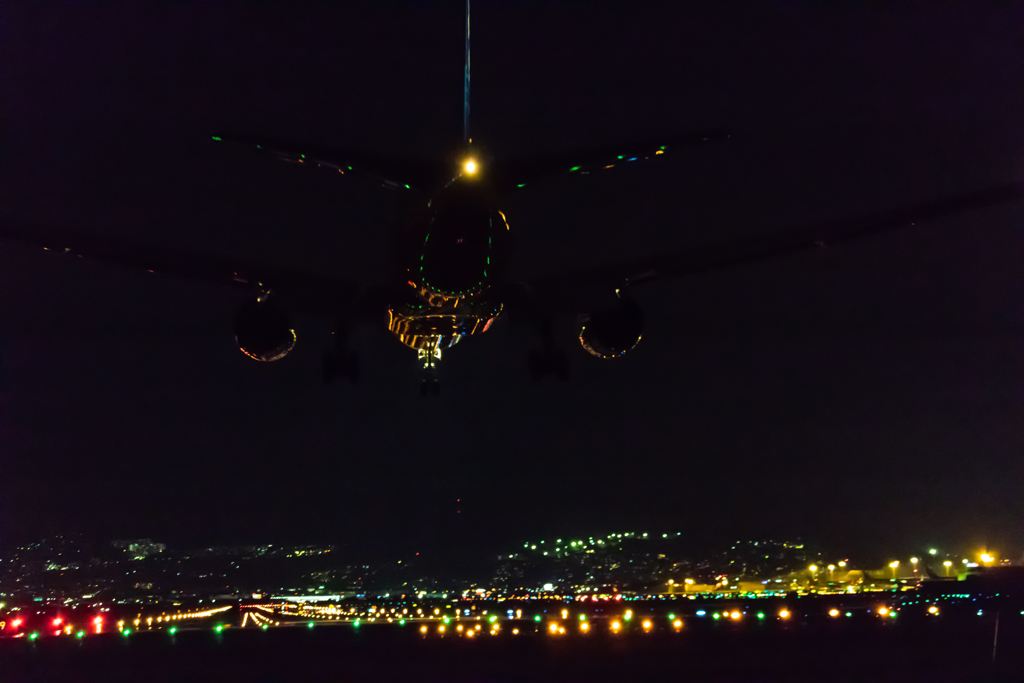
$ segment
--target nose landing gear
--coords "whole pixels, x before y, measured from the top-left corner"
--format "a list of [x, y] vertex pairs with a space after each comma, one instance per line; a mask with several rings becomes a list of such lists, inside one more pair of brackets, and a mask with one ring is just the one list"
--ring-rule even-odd
[[436, 340], [431, 344], [423, 348], [418, 349], [418, 357], [421, 363], [422, 371], [422, 375], [420, 389], [421, 396], [425, 397], [429, 395], [437, 397], [440, 393], [440, 383], [438, 377], [438, 367], [441, 357], [441, 349], [439, 345], [440, 340]]

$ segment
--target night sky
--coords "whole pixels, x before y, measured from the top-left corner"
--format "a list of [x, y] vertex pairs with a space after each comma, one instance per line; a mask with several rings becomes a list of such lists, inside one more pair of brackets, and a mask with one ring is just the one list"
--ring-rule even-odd
[[[599, 362], [578, 348], [571, 318], [556, 321], [556, 335], [572, 359], [571, 380], [532, 382], [525, 367], [531, 331], [502, 324], [445, 354], [440, 399], [420, 398], [416, 357], [381, 328], [360, 328], [352, 342], [362, 357], [362, 383], [323, 386], [320, 367], [332, 322], [297, 319], [298, 346], [289, 358], [263, 367], [233, 346], [231, 320], [248, 295], [241, 291], [0, 244], [0, 544], [68, 530], [105, 538], [150, 537], [172, 543], [339, 542], [359, 553], [496, 552], [530, 539], [635, 530], [683, 531], [697, 547], [742, 538], [802, 538], [851, 554], [979, 546], [1021, 551], [1024, 465], [1024, 206], [1015, 203], [799, 256], [636, 288], [648, 325], [636, 352], [616, 362]], [[901, 8], [832, 3], [631, 3], [590, 1], [474, 3], [472, 136], [497, 153], [522, 155], [596, 146], [703, 128], [727, 127], [733, 139], [606, 175], [558, 179], [510, 198], [504, 211], [518, 240], [516, 275], [526, 278], [900, 206], [1024, 178], [1024, 11], [1010, 3], [907, 3]], [[392, 225], [404, 209], [400, 195], [371, 185], [236, 152], [208, 140], [215, 129], [427, 158], [451, 150], [461, 139], [462, 4], [452, 2], [278, 3], [4, 3], [0, 8], [0, 199], [5, 215], [86, 231], [382, 283], [389, 268]]]

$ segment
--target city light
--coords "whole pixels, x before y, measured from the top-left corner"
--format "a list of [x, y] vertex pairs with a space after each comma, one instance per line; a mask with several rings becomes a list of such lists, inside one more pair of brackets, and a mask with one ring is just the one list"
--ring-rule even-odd
[[814, 573], [818, 571], [817, 565], [813, 565], [813, 564], [808, 567], [808, 570], [812, 573]]
[[937, 555], [938, 550], [933, 548], [928, 550], [929, 554], [935, 556], [933, 555]]
[[982, 553], [980, 556], [981, 561], [984, 563], [990, 563], [994, 561], [994, 557], [987, 553]]
[[477, 170], [477, 164], [474, 160], [470, 159], [465, 162], [464, 167], [466, 173], [470, 174], [474, 174]]

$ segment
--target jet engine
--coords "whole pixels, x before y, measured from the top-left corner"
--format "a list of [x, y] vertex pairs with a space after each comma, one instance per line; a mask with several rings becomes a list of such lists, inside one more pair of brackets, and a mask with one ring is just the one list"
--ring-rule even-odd
[[289, 316], [265, 296], [242, 306], [235, 318], [234, 325], [235, 339], [242, 353], [255, 360], [266, 362], [278, 360], [285, 357], [294, 347], [296, 340], [296, 334], [290, 325]]
[[620, 357], [635, 347], [641, 339], [643, 324], [643, 312], [635, 302], [620, 298], [608, 306], [586, 314], [581, 314], [577, 319], [577, 333], [582, 347], [593, 356], [606, 359]]

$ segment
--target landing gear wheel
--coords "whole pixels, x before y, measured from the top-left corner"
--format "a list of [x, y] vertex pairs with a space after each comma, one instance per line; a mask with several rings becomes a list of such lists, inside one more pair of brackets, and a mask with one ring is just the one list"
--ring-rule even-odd
[[353, 351], [344, 353], [343, 358], [339, 358], [339, 354], [329, 351], [325, 351], [323, 358], [323, 379], [326, 384], [329, 384], [339, 377], [344, 377], [356, 384], [359, 380], [359, 357], [357, 353]]
[[550, 364], [552, 373], [562, 381], [567, 381], [569, 376], [569, 364], [567, 356], [564, 350], [560, 349], [556, 349], [551, 353]]
[[531, 376], [536, 382], [542, 379], [545, 373], [545, 365], [543, 357], [539, 351], [532, 349], [527, 353], [527, 364]]

